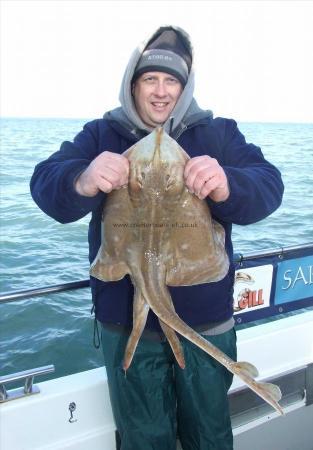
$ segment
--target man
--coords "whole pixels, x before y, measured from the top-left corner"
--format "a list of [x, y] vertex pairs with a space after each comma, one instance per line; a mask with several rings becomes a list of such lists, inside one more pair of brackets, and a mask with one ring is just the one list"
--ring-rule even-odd
[[[188, 35], [181, 29], [169, 26], [158, 29], [145, 44], [134, 52], [125, 71], [120, 94], [121, 107], [105, 114], [104, 118], [88, 123], [72, 142], [64, 142], [59, 151], [37, 166], [31, 181], [31, 190], [34, 199], [45, 212], [62, 223], [74, 221], [92, 212], [89, 230], [90, 262], [94, 260], [100, 245], [101, 212], [107, 193], [128, 184], [129, 163], [122, 153], [160, 124], [187, 152], [191, 158], [186, 165], [184, 175], [186, 185], [190, 192], [209, 203], [213, 217], [224, 227], [226, 236], [225, 247], [231, 262], [233, 255], [231, 236], [232, 223], [244, 225], [263, 219], [274, 211], [281, 203], [283, 187], [279, 171], [264, 158], [259, 148], [247, 143], [232, 119], [213, 118], [211, 111], [201, 111], [193, 98], [194, 81], [192, 49]], [[97, 320], [101, 322], [103, 349], [108, 378], [112, 408], [120, 436], [122, 450], [175, 450], [177, 433], [184, 450], [232, 450], [233, 442], [227, 399], [227, 393], [233, 377], [225, 368], [185, 339], [181, 338], [186, 364], [186, 369], [179, 368], [154, 314], [149, 312], [146, 328], [137, 348], [133, 361], [126, 374], [122, 369], [123, 354], [132, 324], [133, 287], [128, 276], [119, 281], [105, 283], [91, 278], [92, 295]], [[219, 282], [196, 286], [174, 287], [170, 289], [176, 311], [182, 319], [232, 358], [236, 359], [236, 339], [232, 315], [234, 267], [231, 263], [228, 275]]]

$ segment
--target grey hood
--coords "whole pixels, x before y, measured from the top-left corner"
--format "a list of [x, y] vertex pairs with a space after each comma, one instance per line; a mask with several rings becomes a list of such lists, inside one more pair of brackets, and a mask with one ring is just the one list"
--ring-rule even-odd
[[[135, 107], [131, 90], [131, 84], [135, 69], [147, 44], [158, 32], [161, 29], [159, 28], [135, 49], [131, 56], [126, 68], [122, 81], [119, 97], [121, 107], [115, 109], [104, 115], [107, 120], [114, 120], [120, 122], [123, 126], [127, 128], [134, 134], [138, 134], [138, 131], [149, 133], [154, 129], [144, 123], [139, 116]], [[207, 117], [212, 117], [212, 112], [203, 110], [199, 108], [193, 96], [194, 90], [194, 64], [192, 60], [192, 63], [188, 79], [183, 91], [176, 104], [170, 116], [163, 126], [166, 132], [177, 139], [181, 132], [193, 123]], [[180, 34], [185, 43], [188, 47], [193, 58], [193, 50], [189, 36], [185, 31], [178, 27], [172, 27], [170, 27]]]

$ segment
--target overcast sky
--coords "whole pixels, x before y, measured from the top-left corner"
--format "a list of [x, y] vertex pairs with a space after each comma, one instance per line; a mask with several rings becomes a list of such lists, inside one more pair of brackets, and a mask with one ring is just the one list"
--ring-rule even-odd
[[61, 0], [55, 1], [1, 0], [1, 115], [23, 117], [65, 117], [94, 118], [101, 117], [105, 111], [117, 106], [119, 89], [124, 69], [133, 49], [160, 25], [171, 24], [182, 26], [191, 36], [195, 50], [196, 72], [196, 86], [195, 97], [202, 108], [213, 110], [214, 114], [243, 121], [313, 122], [313, 1], [151, 1]]

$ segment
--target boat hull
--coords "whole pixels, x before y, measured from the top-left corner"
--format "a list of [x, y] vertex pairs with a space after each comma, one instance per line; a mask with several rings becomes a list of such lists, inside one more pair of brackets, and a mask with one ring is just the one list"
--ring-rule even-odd
[[[285, 377], [288, 381], [293, 373], [302, 373], [304, 382], [307, 378], [308, 385], [289, 390], [282, 403], [287, 416], [281, 417], [274, 411], [264, 409], [264, 405], [254, 403], [256, 398], [247, 398], [243, 383], [235, 377], [230, 393], [235, 450], [251, 450], [251, 441], [255, 450], [293, 450], [297, 448], [304, 450], [313, 450], [313, 405], [309, 405], [309, 397], [313, 399], [313, 392], [309, 392], [313, 385], [308, 378], [312, 377], [313, 359], [313, 310], [308, 312], [243, 330], [238, 333], [238, 353], [240, 358], [250, 360], [259, 367], [261, 379], [276, 379]], [[0, 450], [116, 450], [116, 430], [111, 411], [105, 367], [96, 369], [40, 383], [37, 383], [41, 393], [0, 404]]]

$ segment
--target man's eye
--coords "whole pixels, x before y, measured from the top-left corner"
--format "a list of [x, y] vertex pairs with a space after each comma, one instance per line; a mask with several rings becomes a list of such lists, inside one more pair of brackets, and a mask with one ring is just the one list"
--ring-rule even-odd
[[169, 84], [177, 84], [178, 82], [179, 81], [175, 78], [170, 78], [167, 80]]

